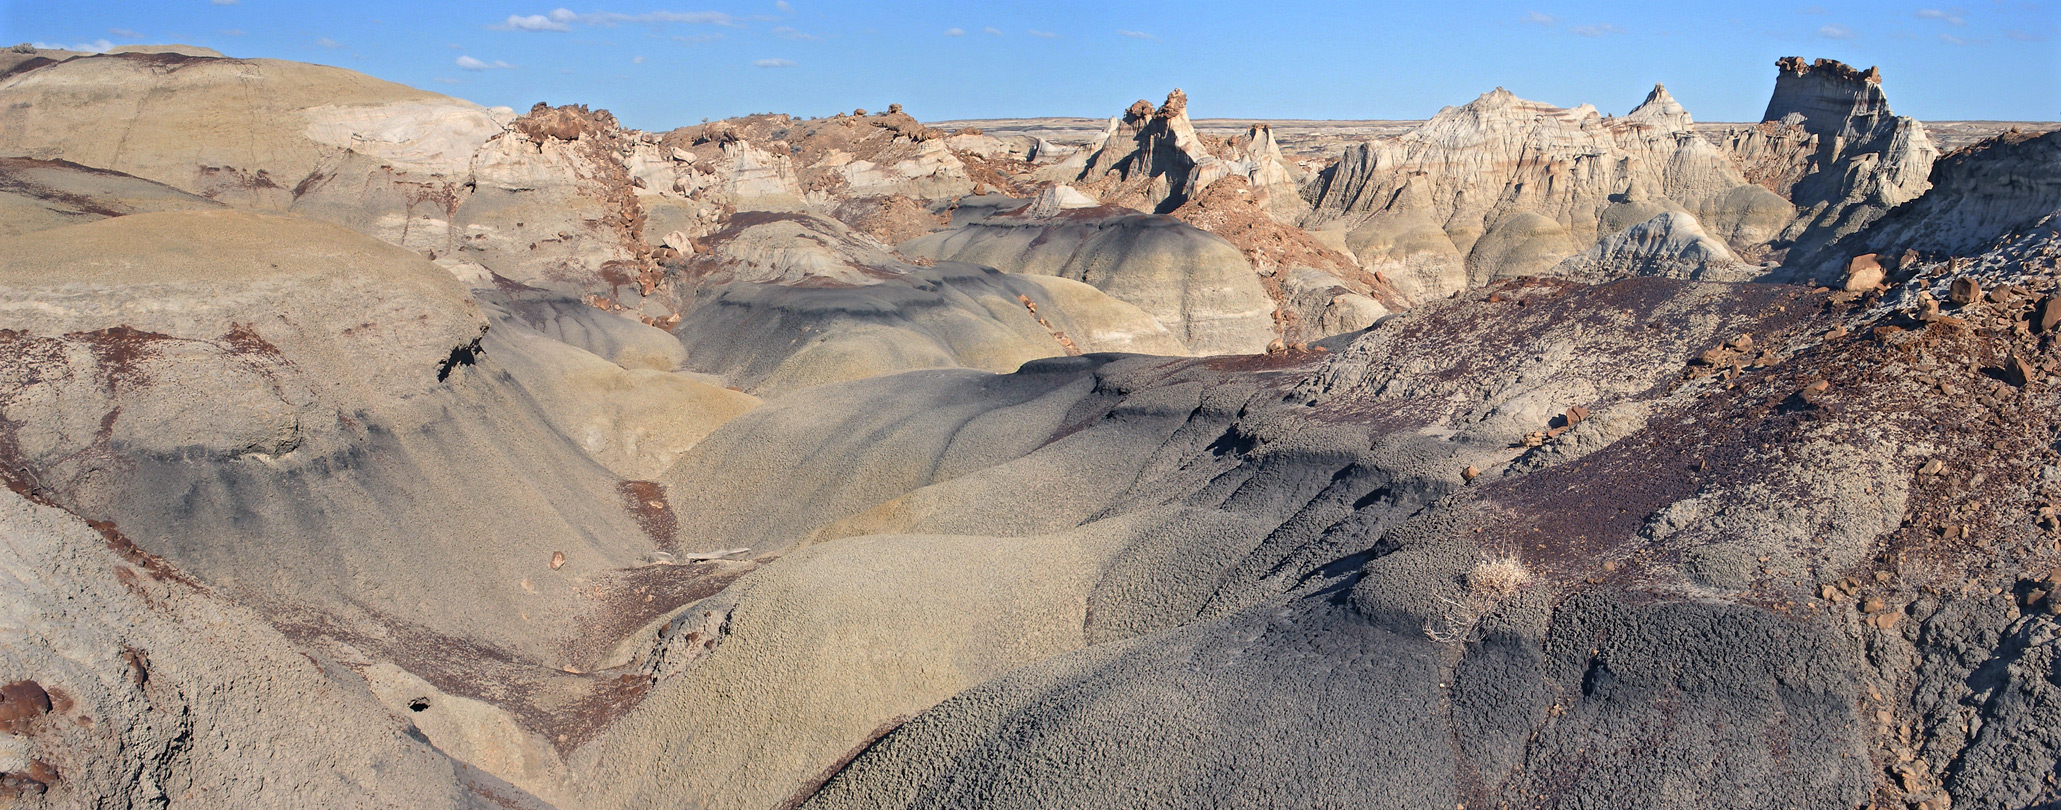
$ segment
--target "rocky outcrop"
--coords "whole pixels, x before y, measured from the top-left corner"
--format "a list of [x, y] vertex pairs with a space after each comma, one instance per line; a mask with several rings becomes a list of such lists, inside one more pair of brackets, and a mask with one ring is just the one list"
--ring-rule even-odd
[[241, 208], [298, 213], [336, 223], [429, 256], [463, 256], [511, 279], [579, 294], [609, 285], [608, 277], [634, 277], [646, 268], [641, 219], [622, 160], [625, 138], [611, 117], [579, 108], [535, 111], [514, 131], [515, 114], [405, 87], [340, 69], [286, 62], [143, 54], [78, 57], [0, 79], [0, 96], [16, 113], [0, 131], [0, 151], [121, 171]]
[[[261, 183], [196, 191], [39, 157], [1, 161], [0, 414], [0, 804], [274, 806], [573, 807], [1708, 807], [2039, 807], [2060, 803], [2061, 419], [2060, 136], [2010, 136], [1935, 162], [1930, 191], [1789, 263], [1846, 262], [1849, 289], [1738, 283], [1783, 247], [1792, 194], [1821, 182], [1816, 109], [1877, 110], [1864, 74], [1782, 90], [1799, 112], [1755, 129], [1770, 141], [1704, 141], [1664, 88], [1619, 119], [1492, 95], [1350, 157], [1311, 186], [1313, 235], [1276, 220], [1267, 132], [1204, 138], [1178, 98], [1132, 110], [1142, 138], [1032, 168], [1008, 140], [924, 126], [903, 114], [749, 118], [651, 136], [577, 104], [480, 119], [438, 97], [352, 95], [338, 73], [200, 57], [20, 55], [0, 138], [45, 132], [51, 99], [122, 99], [243, 165], [332, 169], [277, 211]], [[461, 183], [427, 205], [468, 234], [457, 251], [409, 242], [426, 213], [379, 225], [395, 188], [376, 167]], [[124, 83], [160, 80], [279, 152], [218, 150], [223, 137]], [[291, 134], [222, 100], [236, 72], [272, 94], [247, 103], [293, 123]], [[192, 169], [154, 133], [137, 131], [135, 165]], [[587, 229], [532, 248], [526, 233], [576, 219]], [[295, 75], [336, 105], [312, 118]]]
[[1669, 210], [1690, 218], [1737, 253], [1757, 257], [1790, 221], [1790, 206], [1765, 188], [1748, 182], [1727, 155], [1691, 130], [1689, 114], [1658, 85], [1643, 104], [1622, 119], [1605, 119], [1590, 107], [1563, 109], [1521, 99], [1500, 88], [1464, 106], [1447, 108], [1425, 124], [1397, 138], [1356, 145], [1309, 188], [1315, 209], [1304, 225], [1342, 231], [1364, 270], [1381, 273], [1402, 295], [1418, 301], [1516, 275], [1539, 274], [1617, 232]]
[[1555, 266], [1550, 275], [1588, 283], [1599, 283], [1620, 278], [1651, 276], [1706, 281], [1746, 281], [1761, 275], [1763, 269], [1741, 263], [1723, 243], [1705, 234], [1693, 218], [1684, 213], [1670, 211], [1606, 237], [1588, 250]]
[[[1895, 206], [1916, 198], [1926, 190], [1928, 173], [1938, 153], [1917, 120], [1892, 114], [1882, 88], [1880, 70], [1859, 71], [1836, 61], [1822, 59], [1807, 65], [1800, 57], [1786, 57], [1776, 63], [1779, 71], [1775, 89], [1762, 120], [1796, 127], [1816, 139], [1811, 169], [1795, 181], [1788, 194], [1797, 207], [1797, 217], [1781, 235], [1804, 254], [1860, 229]], [[1764, 137], [1765, 145], [1749, 146], [1743, 151], [1781, 153], [1787, 136], [1779, 132]]]
[[1795, 184], [1814, 170], [1819, 139], [1796, 121], [1765, 121], [1751, 127], [1729, 131], [1718, 142], [1734, 159], [1747, 179], [1772, 191], [1786, 199], [1790, 198]]
[[1255, 124], [1244, 136], [1222, 141], [1198, 136], [1187, 114], [1187, 96], [1176, 88], [1158, 108], [1140, 99], [1121, 116], [1111, 118], [1101, 142], [1084, 151], [1078, 162], [1078, 174], [1063, 176], [1075, 165], [1062, 163], [1060, 171], [1045, 171], [1040, 174], [1077, 183], [1103, 201], [1156, 213], [1169, 213], [1196, 197], [1219, 179], [1232, 176], [1245, 178], [1259, 208], [1283, 222], [1292, 222], [1307, 210], [1297, 191], [1304, 178], [1303, 169], [1283, 157], [1269, 127]]
[[1908, 250], [1930, 259], [1981, 254], [2000, 244], [2030, 233], [2061, 212], [2061, 131], [2040, 135], [2008, 134], [1947, 155], [1932, 165], [1928, 192], [1896, 208], [1857, 231], [1813, 251], [1798, 250], [1784, 266], [1797, 279], [1817, 278], [1829, 282], [1852, 256], [1872, 252], [1882, 256], [1900, 257]]
[[679, 188], [699, 203], [737, 210], [793, 211], [808, 206], [830, 209], [845, 201], [894, 196], [926, 201], [957, 197], [975, 190], [967, 168], [942, 131], [925, 126], [898, 109], [891, 113], [838, 115], [808, 121], [784, 115], [758, 115], [681, 128], [662, 135], [659, 144], [672, 162]]

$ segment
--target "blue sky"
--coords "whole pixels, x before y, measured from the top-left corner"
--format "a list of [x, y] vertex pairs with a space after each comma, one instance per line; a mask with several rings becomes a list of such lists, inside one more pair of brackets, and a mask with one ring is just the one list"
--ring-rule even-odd
[[713, 0], [654, 5], [360, 0], [316, 3], [275, 0], [0, 0], [0, 42], [31, 41], [61, 46], [180, 42], [212, 47], [232, 55], [327, 63], [489, 104], [525, 109], [537, 100], [609, 108], [630, 126], [654, 130], [757, 111], [817, 115], [898, 102], [923, 119], [1114, 114], [1136, 98], [1158, 99], [1175, 85], [1186, 89], [1197, 117], [1304, 118], [1422, 118], [1500, 85], [1526, 98], [1624, 113], [1658, 80], [1702, 121], [1757, 120], [1766, 102], [1778, 56], [1797, 55], [1881, 66], [1895, 111], [1930, 119], [2056, 120], [2061, 109], [2061, 0], [1970, 0], [1964, 7], [1933, 3], [1737, 0], [1727, 3], [1590, 2], [1387, 3], [1251, 2], [823, 2], [819, 0]]

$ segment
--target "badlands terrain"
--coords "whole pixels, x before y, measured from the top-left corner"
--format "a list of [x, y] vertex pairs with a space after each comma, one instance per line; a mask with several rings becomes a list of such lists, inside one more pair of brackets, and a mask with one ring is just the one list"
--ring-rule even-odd
[[0, 676], [0, 807], [967, 808], [2025, 808], [2061, 803], [2061, 296], [2061, 137], [2052, 124], [1922, 123], [1891, 111], [1892, 78], [1827, 60], [1781, 59], [1761, 122], [1701, 125], [1659, 85], [1637, 109], [1558, 108], [1494, 88], [1418, 122], [1194, 122], [1179, 89], [1096, 120], [927, 124], [895, 104], [822, 118], [758, 115], [647, 133], [580, 104], [495, 109], [334, 68], [172, 46], [93, 55], [17, 48], [0, 58]]

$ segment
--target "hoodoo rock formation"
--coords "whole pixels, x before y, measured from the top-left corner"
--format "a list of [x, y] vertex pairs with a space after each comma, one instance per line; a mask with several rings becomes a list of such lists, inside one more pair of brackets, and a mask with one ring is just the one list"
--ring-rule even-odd
[[1861, 228], [1890, 209], [1914, 199], [1928, 189], [1927, 176], [1938, 152], [1917, 120], [1893, 115], [1881, 85], [1881, 73], [1873, 67], [1863, 72], [1833, 60], [1820, 60], [1807, 66], [1801, 58], [1787, 57], [1778, 62], [1779, 76], [1763, 121], [1795, 126], [1815, 140], [1808, 168], [1794, 183], [1789, 194], [1799, 209], [1797, 219], [1784, 232], [1783, 237], [1805, 253]]
[[2061, 802], [2061, 133], [2029, 124], [1938, 157], [1925, 125], [1890, 113], [1878, 72], [1784, 58], [1764, 122], [1702, 126], [1660, 85], [1622, 118], [1492, 92], [1432, 117], [1313, 145], [1296, 126], [1193, 118], [1181, 90], [1089, 128], [931, 126], [899, 108], [809, 119], [768, 113], [646, 133], [581, 104], [493, 109], [331, 68], [169, 47], [93, 55], [26, 47], [0, 54], [0, 803], [3, 807], [843, 808], [1590, 807], [2025, 808]]

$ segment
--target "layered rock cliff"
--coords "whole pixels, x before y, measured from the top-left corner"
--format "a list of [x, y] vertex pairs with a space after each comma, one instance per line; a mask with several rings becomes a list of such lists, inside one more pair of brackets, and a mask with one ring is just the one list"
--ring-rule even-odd
[[1758, 257], [1790, 221], [1791, 207], [1768, 189], [1749, 182], [1727, 155], [1690, 129], [1690, 116], [1659, 86], [1625, 118], [1606, 119], [1587, 105], [1566, 110], [1519, 98], [1500, 88], [1463, 106], [1446, 108], [1425, 124], [1397, 138], [1356, 145], [1307, 189], [1315, 208], [1304, 225], [1341, 232], [1365, 269], [1383, 273], [1401, 292], [1422, 300], [1512, 276], [1542, 273], [1609, 236], [1667, 211], [1689, 218], [1740, 255]]
[[[1938, 153], [1918, 121], [1891, 113], [1877, 68], [1860, 71], [1836, 61], [1821, 59], [1807, 65], [1800, 57], [1786, 57], [1776, 63], [1780, 73], [1763, 121], [1795, 127], [1816, 140], [1810, 168], [1796, 179], [1788, 194], [1797, 207], [1797, 218], [1783, 231], [1782, 238], [1794, 244], [1794, 249], [1807, 253], [1861, 228], [1894, 207], [1920, 196], [1929, 186], [1926, 178]], [[1782, 151], [1794, 137], [1776, 132], [1758, 139], [1769, 145], [1748, 145], [1746, 151]]]

